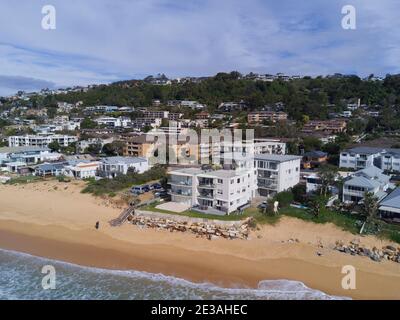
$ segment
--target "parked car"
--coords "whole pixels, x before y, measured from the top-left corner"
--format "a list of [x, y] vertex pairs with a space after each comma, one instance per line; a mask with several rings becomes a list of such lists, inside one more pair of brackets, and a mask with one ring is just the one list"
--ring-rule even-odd
[[162, 188], [161, 184], [157, 183], [152, 184], [150, 185], [150, 189], [158, 190], [162, 189]]
[[147, 192], [151, 190], [150, 189], [148, 185], [141, 185], [143, 186], [138, 186], [132, 187], [131, 192], [134, 194], [142, 194]]
[[257, 206], [257, 208], [261, 209], [265, 209], [268, 208], [268, 203], [265, 201], [262, 202], [262, 203]]
[[159, 191], [161, 192], [156, 192], [154, 193], [155, 197], [157, 197], [163, 199], [170, 202], [171, 198], [170, 194], [166, 191]]

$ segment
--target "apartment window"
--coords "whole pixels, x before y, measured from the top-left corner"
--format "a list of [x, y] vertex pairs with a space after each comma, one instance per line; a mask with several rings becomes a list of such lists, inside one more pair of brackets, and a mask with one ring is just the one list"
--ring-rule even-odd
[[344, 157], [347, 157], [347, 153], [342, 153], [343, 158]]
[[234, 184], [234, 179], [231, 179], [230, 184]]
[[299, 167], [296, 167], [296, 172], [300, 171], [299, 170]]
[[221, 179], [217, 179], [217, 183], [220, 184], [224, 183], [223, 182], [223, 180]]
[[222, 195], [223, 193], [224, 192], [220, 189], [218, 189], [217, 191], [217, 195], [218, 194]]
[[237, 181], [237, 183], [240, 183], [240, 178], [238, 178]]

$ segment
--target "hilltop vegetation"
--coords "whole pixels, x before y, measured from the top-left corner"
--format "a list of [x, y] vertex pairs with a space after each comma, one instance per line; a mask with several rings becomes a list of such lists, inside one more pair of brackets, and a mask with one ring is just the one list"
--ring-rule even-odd
[[[249, 106], [249, 110], [253, 110], [268, 104], [283, 102], [290, 117], [296, 120], [301, 120], [305, 114], [312, 118], [326, 118], [329, 112], [342, 111], [345, 107], [344, 100], [360, 98], [363, 103], [370, 105], [379, 105], [383, 108], [395, 105], [400, 105], [400, 75], [389, 75], [382, 81], [361, 80], [358, 76], [307, 77], [286, 81], [277, 80], [272, 82], [266, 82], [240, 78], [240, 74], [236, 72], [221, 73], [197, 83], [190, 82], [184, 83], [173, 83], [169, 85], [156, 85], [137, 80], [117, 82], [110, 85], [104, 85], [93, 88], [85, 92], [75, 92], [54, 96], [50, 98], [53, 102], [58, 101], [64, 101], [72, 103], [83, 101], [83, 106], [89, 106], [97, 104], [146, 106], [150, 106], [154, 98], [164, 103], [169, 100], [196, 100], [209, 106], [211, 112], [223, 101], [245, 101]], [[46, 104], [52, 103], [48, 100]]]

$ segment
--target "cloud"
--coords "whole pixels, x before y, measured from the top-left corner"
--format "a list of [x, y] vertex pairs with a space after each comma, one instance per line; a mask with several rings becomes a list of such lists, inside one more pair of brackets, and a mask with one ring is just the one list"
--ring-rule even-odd
[[12, 93], [13, 92], [21, 90], [26, 91], [31, 91], [38, 90], [44, 88], [53, 88], [55, 83], [45, 80], [32, 78], [20, 76], [8, 76], [0, 75], [0, 94], [8, 94], [12, 89]]
[[245, 0], [188, 0], [179, 2], [170, 0], [123, 0], [51, 1], [57, 11], [57, 30], [46, 31], [41, 28], [41, 8], [48, 2], [43, 0], [32, 1], [22, 0], [1, 4], [2, 18], [0, 22], [0, 70], [3, 75], [29, 77], [48, 80], [59, 86], [78, 84], [101, 83], [144, 76], [161, 72], [171, 76], [198, 75], [210, 75], [220, 71], [263, 72], [317, 75], [337, 72], [364, 75], [371, 73], [380, 74], [400, 72], [400, 21], [397, 13], [400, 8], [397, 0], [351, 0], [357, 11], [357, 30], [345, 30], [341, 28], [342, 6], [349, 4], [348, 0], [327, 1], [313, 0], [302, 2], [295, 0]]

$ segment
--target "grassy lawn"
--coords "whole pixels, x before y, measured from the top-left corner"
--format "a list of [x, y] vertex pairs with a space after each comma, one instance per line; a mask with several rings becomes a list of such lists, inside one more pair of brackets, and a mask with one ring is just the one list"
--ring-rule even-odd
[[23, 184], [35, 182], [41, 181], [45, 181], [42, 177], [30, 175], [28, 176], [22, 176], [13, 178], [6, 183], [11, 185], [16, 184]]
[[360, 228], [356, 222], [362, 221], [357, 216], [338, 212], [323, 208], [320, 213], [318, 217], [316, 217], [308, 212], [307, 210], [290, 207], [279, 210], [280, 214], [301, 219], [307, 221], [318, 223], [332, 223], [346, 231], [353, 233], [358, 233]]
[[[355, 215], [337, 212], [327, 209], [322, 209], [320, 215], [316, 217], [309, 213], [307, 210], [290, 207], [281, 209], [279, 215], [267, 215], [260, 212], [258, 208], [251, 207], [246, 209], [242, 215], [234, 215], [236, 214], [222, 216], [214, 215], [204, 214], [189, 210], [179, 213], [158, 209], [155, 207], [161, 203], [157, 202], [138, 208], [141, 210], [148, 211], [192, 217], [227, 221], [237, 221], [242, 220], [248, 217], [253, 217], [257, 224], [269, 224], [273, 225], [277, 223], [283, 215], [296, 218], [306, 221], [323, 224], [326, 223], [332, 223], [344, 230], [358, 235], [363, 219]], [[383, 239], [388, 239], [398, 243], [400, 243], [400, 226], [386, 223], [380, 220], [381, 231], [375, 236], [377, 236]]]
[[204, 214], [191, 210], [187, 210], [180, 213], [159, 209], [155, 207], [160, 204], [160, 202], [156, 202], [151, 204], [137, 208], [140, 210], [169, 214], [184, 216], [196, 218], [201, 218], [217, 220], [228, 221], [238, 221], [244, 219], [245, 215], [226, 215], [220, 216], [218, 215]]
[[235, 214], [227, 215], [219, 216], [221, 215], [204, 214], [191, 210], [187, 210], [180, 213], [159, 209], [155, 207], [160, 204], [160, 202], [156, 202], [139, 208], [140, 210], [171, 214], [191, 217], [227, 221], [238, 221], [243, 220], [248, 217], [253, 217], [257, 223], [262, 224], [274, 224], [278, 222], [281, 216], [271, 216], [262, 214], [257, 208], [252, 207], [245, 209], [243, 215]]

